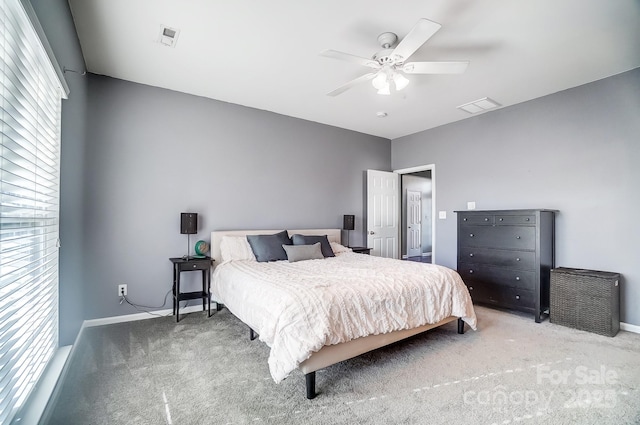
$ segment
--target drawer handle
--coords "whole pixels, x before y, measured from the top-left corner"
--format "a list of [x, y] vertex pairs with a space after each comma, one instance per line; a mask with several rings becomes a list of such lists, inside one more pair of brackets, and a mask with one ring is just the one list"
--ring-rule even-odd
[[520, 258], [516, 258], [516, 261], [519, 261], [517, 262], [521, 261]]
[[196, 268], [198, 266], [195, 264], [194, 263], [193, 268]]
[[472, 233], [471, 232], [470, 237], [474, 237], [474, 234]]
[[520, 277], [518, 276], [514, 279], [517, 281], [521, 280], [520, 279]]
[[469, 256], [472, 257], [475, 255], [472, 253], [470, 253]]
[[500, 218], [499, 221], [503, 221], [503, 218]]
[[526, 218], [526, 221], [530, 221], [530, 218]]
[[467, 221], [467, 218], [464, 218], [463, 221]]
[[472, 285], [471, 287], [470, 285], [469, 290], [472, 291], [473, 289]]
[[517, 295], [515, 296], [516, 300], [519, 300], [521, 298], [519, 297], [521, 296]]
[[520, 236], [516, 236], [516, 239], [521, 239], [521, 237]]
[[473, 270], [469, 270], [469, 273], [472, 274], [475, 272]]
[[484, 221], [487, 222], [490, 220], [487, 218], [485, 218]]

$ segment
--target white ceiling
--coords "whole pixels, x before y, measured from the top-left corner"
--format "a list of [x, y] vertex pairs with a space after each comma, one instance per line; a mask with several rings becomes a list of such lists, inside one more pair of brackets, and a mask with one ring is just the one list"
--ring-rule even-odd
[[[640, 0], [406, 0], [393, 2], [382, 0], [69, 0], [86, 63], [89, 72], [234, 103], [392, 139], [470, 117], [455, 107], [488, 95], [505, 107], [617, 74], [640, 66]], [[403, 38], [420, 17], [442, 23], [442, 27], [410, 60], [470, 60], [469, 69], [462, 75], [409, 75], [410, 85], [403, 91], [387, 96], [379, 96], [368, 81], [336, 97], [328, 97], [326, 93], [370, 70], [360, 65], [319, 56], [320, 51], [331, 49], [369, 58], [380, 49], [376, 39], [381, 32], [391, 31]], [[179, 29], [180, 33], [175, 49], [158, 43], [161, 25]], [[380, 110], [388, 113], [386, 119], [375, 116]]]

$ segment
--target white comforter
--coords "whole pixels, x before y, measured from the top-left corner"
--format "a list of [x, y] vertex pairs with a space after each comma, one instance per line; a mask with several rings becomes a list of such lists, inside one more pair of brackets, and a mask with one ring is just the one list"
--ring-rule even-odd
[[476, 317], [468, 290], [456, 271], [441, 266], [382, 258], [348, 252], [321, 260], [311, 260], [292, 263], [285, 261], [262, 263], [251, 261], [237, 261], [225, 262], [217, 266], [213, 275], [212, 286], [213, 299], [224, 304], [231, 312], [257, 332], [262, 340], [271, 347], [269, 362], [270, 372], [275, 382], [280, 382], [302, 362], [325, 345], [339, 344], [357, 338], [436, 323], [450, 316], [460, 317], [475, 330]]

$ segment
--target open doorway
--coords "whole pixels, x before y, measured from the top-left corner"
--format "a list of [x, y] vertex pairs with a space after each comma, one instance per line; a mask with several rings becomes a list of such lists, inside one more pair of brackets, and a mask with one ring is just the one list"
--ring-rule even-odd
[[401, 174], [401, 236], [402, 258], [407, 260], [432, 263], [432, 201], [432, 170], [425, 170], [412, 173]]
[[[420, 226], [419, 231], [412, 234], [414, 243], [411, 259], [432, 263], [437, 259], [435, 218], [436, 188], [436, 180], [435, 165], [431, 164], [386, 172], [375, 170], [368, 170], [365, 179], [366, 192], [365, 217], [365, 228], [367, 235], [367, 246], [372, 248], [371, 255], [407, 259], [407, 228], [407, 187], [412, 187], [410, 183], [402, 185], [402, 179], [408, 177], [414, 177], [418, 179], [425, 179], [428, 183], [421, 182], [413, 192], [419, 192], [418, 196], [414, 195], [414, 203], [419, 202], [419, 209], [414, 207], [415, 217], [419, 217]], [[419, 240], [419, 253], [415, 251], [415, 240]], [[377, 193], [384, 190], [384, 193]]]
[[[400, 175], [400, 241], [400, 258], [415, 261], [432, 263], [436, 255], [435, 218], [436, 177], [434, 164], [395, 170], [393, 171]], [[419, 231], [414, 227], [419, 222]]]

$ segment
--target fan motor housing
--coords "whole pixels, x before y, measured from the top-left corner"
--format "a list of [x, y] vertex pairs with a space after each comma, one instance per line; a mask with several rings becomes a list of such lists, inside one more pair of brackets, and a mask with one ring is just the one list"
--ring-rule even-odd
[[392, 48], [396, 43], [398, 39], [397, 34], [390, 32], [386, 32], [379, 35], [377, 39], [379, 43], [383, 49], [376, 53], [372, 58], [373, 60], [377, 61], [381, 65], [394, 63], [391, 58], [391, 54], [394, 49]]
[[391, 57], [392, 56], [390, 56], [394, 49], [390, 48], [386, 48], [382, 50], [373, 55], [372, 59], [376, 61], [382, 65], [387, 64], [391, 64], [393, 61]]

